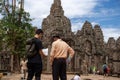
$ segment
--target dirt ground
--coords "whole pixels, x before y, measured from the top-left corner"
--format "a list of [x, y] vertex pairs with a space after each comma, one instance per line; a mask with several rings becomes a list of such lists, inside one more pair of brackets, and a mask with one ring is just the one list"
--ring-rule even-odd
[[[97, 75], [89, 74], [88, 76], [82, 75], [81, 74], [81, 79], [84, 80], [120, 80], [120, 78], [116, 77], [110, 77], [112, 76], [105, 77], [101, 75]], [[12, 75], [4, 76], [3, 76], [1, 80], [21, 80], [21, 74], [10, 74]], [[52, 80], [52, 75], [50, 74], [42, 74], [41, 77], [42, 77], [41, 80]], [[71, 80], [72, 77], [74, 77], [74, 75], [68, 74], [67, 75], [67, 80]]]

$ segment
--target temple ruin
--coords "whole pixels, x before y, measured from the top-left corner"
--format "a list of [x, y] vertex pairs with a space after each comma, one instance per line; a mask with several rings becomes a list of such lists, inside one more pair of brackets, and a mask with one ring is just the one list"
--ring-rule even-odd
[[[87, 74], [89, 71], [90, 73], [90, 69], [94, 64], [97, 68], [97, 69], [101, 71], [103, 63], [107, 63], [109, 66], [112, 72], [110, 73], [113, 73], [120, 72], [120, 37], [116, 40], [112, 37], [110, 37], [107, 43], [105, 42], [104, 41], [104, 35], [99, 25], [92, 26], [92, 25], [89, 21], [85, 21], [82, 27], [82, 29], [77, 31], [77, 33], [73, 33], [71, 29], [71, 23], [69, 18], [68, 18], [64, 15], [64, 11], [61, 5], [61, 0], [54, 0], [50, 10], [50, 14], [45, 18], [43, 20], [42, 24], [42, 28], [44, 32], [43, 40], [43, 44], [44, 48], [48, 48], [48, 57], [44, 58], [43, 57], [44, 68], [43, 66], [44, 71], [51, 72], [51, 67], [49, 63], [49, 58], [51, 46], [52, 41], [51, 37], [55, 34], [59, 34], [63, 40], [64, 39], [75, 51], [75, 55], [73, 58], [71, 63], [67, 66], [68, 72], [79, 72], [85, 74]], [[0, 55], [0, 70], [5, 69], [9, 70], [10, 58], [10, 54], [4, 53], [6, 52], [1, 52]]]
[[[64, 39], [75, 51], [75, 55], [70, 65], [68, 65], [68, 71], [73, 72], [78, 72], [78, 71], [82, 73], [84, 69], [85, 66], [87, 66], [86, 69], [90, 69], [94, 64], [96, 66], [98, 70], [101, 70], [103, 63], [107, 63], [114, 71], [119, 70], [120, 72], [120, 68], [117, 66], [120, 66], [120, 37], [119, 39], [115, 41], [114, 38], [110, 38], [106, 44], [104, 41], [104, 36], [102, 31], [99, 25], [96, 25], [93, 27], [90, 22], [86, 21], [85, 22], [83, 25], [81, 30], [78, 30], [76, 34], [73, 33], [71, 29], [71, 23], [69, 19], [65, 16], [64, 17], [64, 12], [62, 7], [61, 4], [61, 0], [54, 0], [53, 4], [52, 5], [50, 10], [50, 14], [47, 16], [48, 17], [43, 19], [42, 26], [43, 32], [44, 30], [43, 43], [44, 47], [49, 49], [49, 53], [50, 52], [51, 44], [51, 37], [56, 33], [61, 35], [62, 39]], [[49, 57], [46, 59], [48, 63], [44, 64], [48, 66], [44, 69], [50, 72]]]

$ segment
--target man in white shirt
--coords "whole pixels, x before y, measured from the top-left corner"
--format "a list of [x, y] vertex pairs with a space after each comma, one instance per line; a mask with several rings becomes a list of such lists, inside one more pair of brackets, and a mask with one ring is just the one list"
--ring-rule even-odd
[[72, 80], [81, 80], [80, 76], [77, 72], [76, 74], [73, 78]]

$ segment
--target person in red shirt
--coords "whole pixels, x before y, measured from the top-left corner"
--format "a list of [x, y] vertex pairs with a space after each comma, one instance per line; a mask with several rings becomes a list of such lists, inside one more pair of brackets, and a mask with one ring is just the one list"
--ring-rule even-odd
[[108, 65], [107, 69], [107, 73], [109, 76], [110, 72], [110, 67]]

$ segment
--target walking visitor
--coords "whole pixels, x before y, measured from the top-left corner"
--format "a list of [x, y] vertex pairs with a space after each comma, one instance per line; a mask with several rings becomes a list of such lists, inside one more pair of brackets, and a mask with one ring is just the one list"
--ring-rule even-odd
[[22, 79], [26, 79], [27, 69], [27, 60], [24, 58], [23, 58], [20, 63], [21, 69], [21, 75], [22, 73], [21, 78]]

